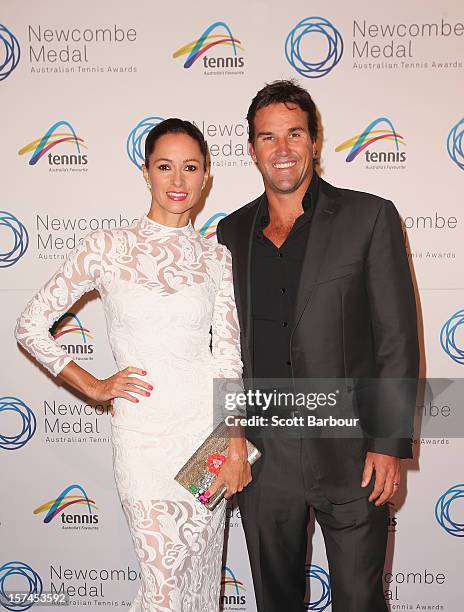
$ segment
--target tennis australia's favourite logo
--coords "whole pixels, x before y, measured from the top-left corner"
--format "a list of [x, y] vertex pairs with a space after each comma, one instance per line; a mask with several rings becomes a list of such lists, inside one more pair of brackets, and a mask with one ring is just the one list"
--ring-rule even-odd
[[37, 424], [35, 415], [31, 408], [24, 403], [21, 399], [11, 396], [0, 397], [0, 449], [7, 450], [17, 450], [21, 448], [30, 441], [36, 432]]
[[327, 75], [335, 68], [342, 58], [344, 47], [343, 38], [335, 26], [324, 17], [312, 16], [301, 20], [289, 33], [285, 42], [285, 57], [292, 67], [302, 76], [309, 78], [319, 78]]
[[130, 160], [139, 171], [145, 160], [144, 146], [146, 137], [150, 131], [154, 127], [164, 120], [162, 117], [155, 116], [153, 117], [147, 117], [138, 122], [136, 126], [130, 132], [126, 142], [126, 151]]
[[205, 75], [237, 75], [244, 74], [245, 60], [242, 53], [244, 50], [242, 45], [242, 41], [234, 36], [228, 24], [222, 21], [216, 21], [204, 30], [204, 32], [197, 38], [177, 49], [173, 54], [173, 58], [185, 57], [184, 68], [189, 69], [197, 62], [203, 66]]
[[6, 211], [0, 211], [0, 269], [10, 267], [17, 263], [25, 254], [29, 245], [29, 237], [28, 232], [24, 224], [16, 217], [12, 214]]
[[360, 133], [356, 134], [343, 142], [335, 148], [336, 152], [348, 151], [345, 161], [349, 164], [359, 158], [365, 160], [365, 169], [384, 170], [392, 170], [405, 169], [406, 155], [404, 148], [406, 144], [403, 135], [397, 132], [391, 120], [386, 117], [379, 117], [368, 124], [366, 128]]
[[305, 609], [320, 612], [322, 612], [328, 608], [331, 603], [331, 588], [330, 577], [327, 571], [320, 566], [312, 564], [306, 564], [305, 574], [308, 581], [310, 581], [310, 601], [305, 602]]
[[93, 359], [94, 347], [91, 341], [93, 337], [88, 328], [84, 327], [80, 319], [73, 312], [65, 312], [54, 324], [50, 330], [51, 334], [60, 345], [69, 355], [78, 360], [83, 360], [87, 361]]
[[221, 608], [224, 612], [240, 612], [246, 610], [246, 589], [242, 581], [237, 578], [231, 567], [227, 566], [223, 566], [222, 572], [220, 604]]
[[217, 212], [212, 215], [206, 220], [198, 231], [200, 235], [208, 239], [216, 236], [217, 223], [221, 219], [227, 216], [227, 213], [223, 212]]
[[[43, 583], [39, 574], [29, 565], [23, 562], [17, 561], [11, 561], [0, 566], [0, 604], [5, 608], [13, 612], [22, 612], [31, 608], [34, 603], [28, 596], [41, 596], [43, 589]], [[23, 601], [10, 601], [6, 593], [19, 592], [23, 594], [26, 599]]]
[[18, 64], [20, 59], [20, 46], [16, 37], [7, 27], [0, 23], [0, 81], [5, 80], [14, 71]]
[[448, 135], [447, 142], [447, 150], [450, 158], [460, 170], [464, 170], [464, 117], [453, 126]]
[[78, 484], [74, 484], [67, 487], [55, 498], [49, 500], [35, 508], [33, 512], [34, 515], [44, 515], [43, 523], [48, 524], [52, 522], [59, 522], [63, 529], [98, 529], [99, 515], [96, 513], [97, 507], [94, 499], [90, 498], [82, 486]]
[[48, 162], [49, 172], [87, 172], [88, 156], [85, 152], [87, 147], [82, 137], [77, 135], [72, 125], [68, 121], [60, 120], [49, 127], [43, 135], [22, 147], [17, 154], [21, 156], [31, 153], [28, 162], [30, 166], [34, 166], [44, 159]]
[[436, 518], [440, 526], [450, 535], [457, 537], [464, 537], [464, 521], [462, 517], [464, 517], [464, 484], [458, 484], [449, 488], [446, 492], [441, 495], [436, 504], [435, 511]]

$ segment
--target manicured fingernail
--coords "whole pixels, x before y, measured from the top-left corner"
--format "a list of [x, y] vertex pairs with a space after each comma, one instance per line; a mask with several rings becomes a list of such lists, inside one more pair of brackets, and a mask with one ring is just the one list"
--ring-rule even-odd
[[135, 403], [139, 403], [139, 399], [134, 400], [137, 402]]
[[142, 374], [145, 375], [148, 373], [146, 371], [142, 371]]
[[154, 387], [152, 385], [148, 385], [150, 386], [148, 387], [150, 391], [153, 390]]
[[206, 491], [204, 494], [205, 499], [206, 498], [209, 498], [211, 495], [210, 491]]
[[151, 393], [147, 392], [146, 391], [146, 395], [147, 397], [151, 396]]

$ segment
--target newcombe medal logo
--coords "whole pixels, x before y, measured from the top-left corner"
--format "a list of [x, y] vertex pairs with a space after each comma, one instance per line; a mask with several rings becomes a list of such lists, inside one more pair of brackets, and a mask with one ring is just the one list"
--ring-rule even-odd
[[[9, 451], [21, 449], [35, 434], [37, 425], [36, 418], [33, 411], [19, 398], [11, 396], [0, 397], [0, 421], [1, 425], [0, 432], [0, 449]], [[7, 428], [10, 418], [17, 425], [13, 431]]]
[[343, 39], [337, 28], [325, 18], [317, 16], [311, 16], [300, 21], [289, 33], [285, 42], [285, 57], [290, 64], [301, 76], [314, 79], [323, 77], [330, 73], [338, 64], [342, 57], [344, 49]]
[[14, 71], [18, 64], [20, 59], [20, 48], [19, 43], [15, 35], [7, 28], [2, 24], [0, 24], [0, 81], [5, 80]]
[[[13, 612], [23, 612], [34, 606], [34, 599], [30, 596], [41, 596], [43, 589], [43, 583], [41, 577], [30, 565], [20, 561], [10, 561], [0, 566], [0, 604], [5, 608]], [[23, 601], [18, 602], [9, 600], [7, 593], [14, 591], [19, 591], [25, 596]]]
[[464, 170], [464, 118], [462, 118], [453, 126], [448, 135], [447, 140], [447, 150], [450, 158], [460, 170]]
[[0, 211], [0, 229], [1, 233], [0, 246], [0, 268], [7, 268], [17, 263], [25, 254], [29, 245], [29, 237], [28, 232], [25, 226], [19, 219], [9, 212], [5, 211]]
[[135, 127], [130, 132], [126, 142], [126, 152], [131, 162], [135, 165], [138, 170], [140, 170], [141, 165], [145, 160], [144, 148], [146, 136], [147, 136], [151, 129], [163, 121], [162, 117], [155, 116], [153, 117], [147, 117], [139, 121]]

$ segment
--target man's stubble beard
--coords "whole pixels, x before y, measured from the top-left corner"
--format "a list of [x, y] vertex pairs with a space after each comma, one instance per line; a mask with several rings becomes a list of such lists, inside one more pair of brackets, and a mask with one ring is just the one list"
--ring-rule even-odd
[[268, 185], [270, 190], [276, 193], [281, 194], [290, 194], [296, 192], [300, 187], [304, 181], [308, 176], [312, 176], [313, 169], [309, 169], [309, 171], [305, 173], [298, 178], [293, 185], [286, 189], [280, 189], [277, 184], [272, 181], [273, 180], [268, 179]]

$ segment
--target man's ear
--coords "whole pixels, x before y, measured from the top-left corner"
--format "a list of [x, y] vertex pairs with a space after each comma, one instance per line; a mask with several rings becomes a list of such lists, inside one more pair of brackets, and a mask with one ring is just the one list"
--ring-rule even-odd
[[253, 143], [250, 140], [248, 143], [248, 150], [254, 162], [257, 163], [257, 160], [255, 152]]

